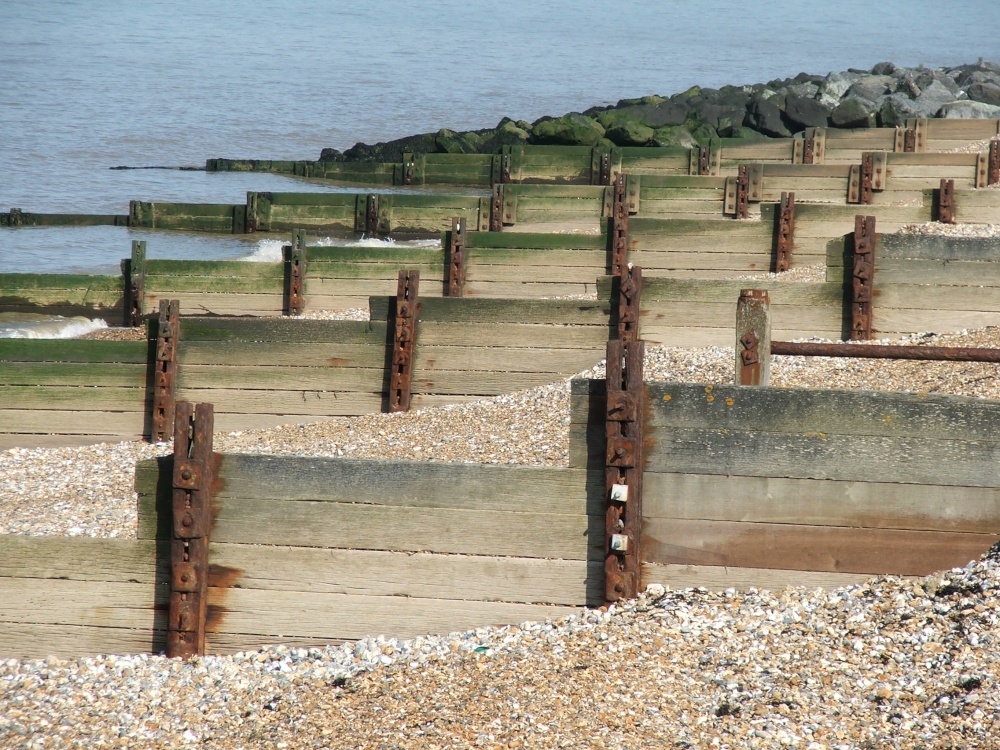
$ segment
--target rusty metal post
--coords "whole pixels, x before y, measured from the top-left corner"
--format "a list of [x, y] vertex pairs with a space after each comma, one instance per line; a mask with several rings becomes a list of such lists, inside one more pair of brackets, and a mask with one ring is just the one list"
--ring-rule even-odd
[[504, 184], [499, 184], [493, 186], [493, 193], [490, 208], [490, 214], [489, 231], [494, 232], [498, 232], [502, 230], [503, 222], [504, 194]]
[[511, 182], [511, 154], [509, 151], [505, 151], [501, 156], [500, 178], [499, 182], [502, 184], [507, 184]]
[[619, 276], [619, 299], [617, 333], [618, 339], [625, 342], [636, 341], [639, 337], [639, 317], [641, 300], [642, 280], [642, 271], [640, 267], [628, 265]]
[[697, 174], [703, 176], [710, 175], [711, 169], [711, 152], [709, 146], [699, 146], [697, 154], [697, 160], [698, 169]]
[[288, 316], [300, 316], [304, 310], [304, 298], [303, 289], [307, 266], [307, 258], [305, 246], [305, 229], [299, 229], [293, 235], [293, 245], [282, 247], [284, 266], [284, 279], [283, 302], [284, 314]]
[[775, 257], [774, 268], [775, 272], [781, 272], [788, 271], [791, 267], [794, 248], [795, 214], [795, 192], [782, 192], [776, 218], [777, 223], [775, 235]]
[[464, 293], [464, 286], [466, 278], [465, 231], [464, 219], [460, 217], [453, 217], [451, 230], [448, 236], [448, 297], [462, 297]]
[[209, 537], [211, 522], [211, 496], [215, 470], [215, 457], [213, 453], [213, 427], [214, 417], [212, 404], [199, 404], [194, 408], [190, 402], [180, 401], [176, 408], [172, 481], [172, 523], [170, 591], [166, 656], [186, 658], [197, 655], [204, 655], [206, 635]]
[[873, 197], [874, 157], [873, 152], [866, 152], [862, 154], [862, 160], [860, 168], [860, 174], [859, 203], [865, 205], [871, 205]]
[[745, 289], [740, 292], [736, 314], [736, 383], [745, 386], [765, 386], [769, 384], [771, 333], [771, 323], [769, 303], [769, 293], [765, 290]]
[[376, 194], [368, 194], [366, 201], [365, 228], [365, 233], [370, 236], [376, 236], [378, 232], [379, 204], [379, 196]]
[[419, 272], [415, 270], [399, 272], [395, 310], [393, 341], [392, 366], [390, 382], [389, 407], [391, 412], [406, 412], [410, 407], [412, 373], [419, 305], [418, 291], [419, 283]]
[[735, 219], [746, 219], [749, 215], [749, 194], [750, 184], [749, 165], [741, 163], [738, 167], [738, 174], [736, 184]]
[[851, 306], [851, 340], [868, 340], [872, 338], [872, 305], [875, 268], [876, 220], [874, 216], [857, 215], [853, 243], [852, 301]]
[[904, 132], [903, 143], [903, 151], [907, 153], [912, 153], [916, 151], [917, 135], [915, 128], [906, 128]]
[[950, 224], [955, 223], [954, 208], [954, 179], [941, 179], [940, 186], [937, 197], [936, 216], [938, 222]]
[[629, 236], [629, 213], [626, 178], [625, 174], [619, 174], [614, 182], [612, 210], [609, 231], [610, 255], [609, 270], [611, 275], [620, 276], [626, 268], [630, 241]]
[[179, 300], [161, 300], [155, 348], [153, 401], [150, 440], [154, 442], [163, 442], [169, 439], [173, 420], [177, 374], [177, 350], [179, 342]]
[[122, 268], [125, 298], [123, 309], [125, 327], [138, 327], [142, 322], [145, 302], [144, 297], [144, 282], [146, 255], [146, 241], [132, 241], [131, 257], [122, 261]]
[[644, 397], [643, 372], [644, 341], [610, 340], [607, 347], [606, 472], [606, 499], [605, 596], [608, 603], [636, 596], [641, 590], [641, 553], [643, 445]]
[[991, 185], [1000, 183], [1000, 141], [994, 139], [990, 141], [988, 161], [988, 172], [987, 185]]

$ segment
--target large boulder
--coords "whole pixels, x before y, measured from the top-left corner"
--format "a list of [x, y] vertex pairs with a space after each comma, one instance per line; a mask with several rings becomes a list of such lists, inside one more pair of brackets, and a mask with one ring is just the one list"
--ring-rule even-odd
[[826, 77], [823, 82], [819, 84], [819, 93], [833, 98], [839, 101], [843, 99], [852, 85], [860, 78], [859, 74], [831, 72]]
[[939, 80], [935, 79], [922, 88], [920, 95], [914, 99], [914, 104], [918, 112], [918, 117], [933, 117], [943, 106], [956, 100], [956, 95]]
[[697, 141], [687, 129], [681, 126], [664, 126], [655, 130], [653, 138], [648, 145], [662, 147], [670, 147], [691, 148], [698, 145]]
[[493, 130], [482, 133], [479, 148], [480, 153], [499, 153], [505, 145], [524, 145], [529, 141], [531, 125], [527, 123], [519, 123], [504, 117]]
[[826, 127], [831, 111], [820, 103], [813, 99], [804, 97], [794, 94], [787, 94], [785, 101], [784, 115], [787, 122], [796, 129], [801, 129], [811, 127]]
[[983, 119], [1000, 118], [1000, 106], [975, 101], [963, 100], [943, 105], [937, 116], [947, 119]]
[[873, 102], [854, 96], [849, 96], [833, 109], [830, 115], [830, 124], [835, 127], [842, 128], [863, 128], [876, 126], [878, 108]]
[[905, 94], [901, 93], [894, 93], [884, 98], [879, 109], [877, 121], [880, 127], [897, 127], [905, 125], [907, 119], [922, 116], [914, 101]]
[[606, 137], [617, 146], [642, 146], [647, 144], [656, 136], [656, 131], [652, 128], [634, 121], [625, 121], [607, 128]]
[[969, 86], [967, 92], [969, 99], [995, 106], [1000, 104], [1000, 84], [989, 82], [976, 82]]
[[376, 162], [382, 163], [393, 162], [401, 162], [404, 153], [429, 153], [437, 151], [436, 133], [426, 133], [407, 137], [388, 142], [381, 142], [371, 145], [360, 142], [345, 151], [343, 157], [345, 161]]
[[628, 122], [633, 122], [654, 129], [665, 126], [683, 124], [688, 114], [690, 107], [684, 102], [663, 99], [655, 96], [658, 101], [654, 102], [650, 101], [654, 97], [650, 97], [635, 104], [627, 106], [608, 109], [596, 115], [595, 119], [604, 127], [608, 128]]
[[532, 127], [531, 138], [532, 143], [558, 145], [583, 145], [592, 146], [605, 136], [605, 128], [594, 119], [578, 113], [570, 113], [559, 118], [543, 119], [536, 122]]
[[792, 136], [792, 131], [785, 125], [780, 108], [770, 99], [763, 96], [755, 96], [748, 105], [745, 122], [748, 126], [765, 135], [773, 137], [788, 137]]
[[897, 79], [889, 75], [871, 75], [860, 77], [849, 89], [847, 94], [876, 102], [883, 96], [893, 93], [896, 87]]

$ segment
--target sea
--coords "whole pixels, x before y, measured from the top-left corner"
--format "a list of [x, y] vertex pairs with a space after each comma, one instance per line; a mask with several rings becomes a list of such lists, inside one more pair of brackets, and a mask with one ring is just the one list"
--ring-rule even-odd
[[[391, 0], [351, 3], [334, 0], [276, 0], [255, 4], [231, 0], [32, 0], [0, 0], [0, 211], [127, 213], [129, 200], [243, 203], [248, 191], [359, 191], [274, 175], [152, 169], [117, 170], [111, 168], [203, 166], [207, 157], [316, 159], [324, 146], [344, 150], [359, 141], [374, 143], [446, 127], [457, 130], [492, 127], [504, 116], [527, 121], [650, 94], [670, 95], [693, 86], [747, 85], [795, 75], [868, 68], [880, 61], [936, 67], [1000, 59], [1000, 4], [992, 0], [895, 0], [806, 3], [783, 0], [645, 0], [507, 0], [503, 2]], [[278, 260], [282, 240], [138, 230], [123, 227], [45, 228], [0, 228], [0, 273], [116, 273], [133, 240], [146, 240], [148, 258]], [[73, 337], [106, 324], [102, 320], [7, 317], [0, 319], [0, 336]]]

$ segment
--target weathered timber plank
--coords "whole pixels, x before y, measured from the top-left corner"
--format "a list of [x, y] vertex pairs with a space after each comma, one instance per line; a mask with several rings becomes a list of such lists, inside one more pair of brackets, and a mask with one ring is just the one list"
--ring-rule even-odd
[[64, 659], [71, 659], [111, 654], [136, 654], [147, 653], [158, 654], [164, 652], [166, 637], [166, 617], [159, 628], [126, 628], [5, 622], [0, 629], [0, 658], [31, 659], [42, 659], [52, 656]]
[[204, 315], [249, 316], [281, 316], [283, 308], [283, 299], [279, 290], [269, 294], [238, 294], [170, 291], [161, 293], [146, 293], [144, 310], [148, 313], [156, 311], [161, 299], [177, 300], [181, 309]]
[[180, 390], [199, 389], [219, 389], [248, 391], [247, 399], [255, 397], [249, 391], [257, 390], [270, 391], [380, 391], [385, 376], [381, 367], [368, 369], [342, 366], [308, 367], [274, 361], [268, 362], [262, 361], [257, 365], [242, 366], [190, 365], [179, 368], [177, 386]]
[[148, 346], [146, 342], [138, 341], [61, 340], [44, 339], [0, 339], [0, 362], [43, 362], [122, 363], [145, 364], [148, 354]]
[[385, 366], [386, 348], [384, 339], [380, 341], [374, 338], [370, 343], [335, 343], [325, 342], [289, 343], [273, 341], [266, 344], [266, 361], [260, 347], [248, 346], [246, 342], [232, 341], [184, 341], [178, 353], [180, 363], [188, 368], [200, 365], [229, 366], [265, 366], [267, 361], [285, 367], [292, 365], [305, 368], [319, 367], [352, 369], [357, 368], [380, 368]]
[[727, 566], [891, 575], [927, 575], [936, 571], [964, 565], [984, 554], [1000, 535], [809, 526], [805, 525], [647, 519], [644, 524], [643, 549], [646, 561], [661, 564]]
[[[277, 423], [297, 421], [296, 416], [329, 417], [377, 413], [382, 410], [383, 396], [380, 381], [369, 385], [370, 391], [361, 390], [365, 384], [357, 383], [351, 391], [337, 391], [317, 389], [287, 390], [248, 390], [240, 389], [179, 387], [178, 397], [195, 403], [209, 402], [214, 404], [217, 421], [220, 414], [244, 415], [263, 414], [286, 417]], [[237, 420], [238, 429], [250, 429]]]
[[[936, 285], [933, 281], [922, 284], [884, 283], [876, 283], [876, 324], [880, 323], [881, 313], [888, 308], [924, 310], [933, 313], [940, 311], [963, 311], [989, 313], [1000, 313], [1000, 263], [991, 268], [988, 264], [979, 264], [982, 268], [983, 281], [989, 283], [966, 287], [950, 285]], [[994, 276], [989, 280], [988, 275]]]
[[994, 312], [935, 310], [931, 309], [913, 308], [904, 309], [890, 308], [879, 309], [877, 301], [873, 329], [877, 335], [887, 335], [930, 332], [945, 333], [1000, 325], [1000, 315]]
[[779, 590], [791, 587], [805, 587], [811, 590], [818, 588], [830, 589], [863, 582], [872, 576], [864, 573], [838, 573], [725, 566], [662, 564], [644, 563], [643, 568], [643, 582], [647, 584], [658, 583], [674, 590], [701, 587], [717, 591], [733, 588], [739, 590], [745, 590], [752, 587], [768, 590]]
[[152, 586], [155, 581], [164, 580], [165, 569], [157, 570], [155, 542], [141, 540], [74, 537], [23, 536], [8, 534], [0, 536], [0, 579], [12, 578], [31, 579], [56, 579], [145, 584]]
[[577, 251], [606, 249], [607, 238], [605, 234], [563, 234], [512, 232], [470, 232], [466, 238], [466, 246], [470, 251], [474, 249], [483, 251], [484, 256], [489, 250], [516, 250], [520, 249], [535, 250], [572, 250]]
[[[420, 327], [418, 333], [418, 348], [434, 345], [445, 346], [461, 346], [477, 345], [487, 341], [495, 347], [555, 349], [570, 349], [605, 350], [609, 327], [597, 325], [569, 325], [557, 326], [540, 323], [522, 323], [506, 325], [497, 325], [486, 322], [456, 323], [432, 322]], [[549, 320], [540, 316], [537, 320]]]
[[[882, 290], [891, 285], [936, 285], [936, 289], [947, 289], [949, 293], [974, 294], [979, 290], [975, 287], [993, 287], [1000, 286], [1000, 264], [982, 261], [893, 259], [878, 259], [877, 255], [876, 269], [877, 291]], [[881, 306], [886, 303], [880, 299], [877, 303]], [[965, 291], [961, 287], [973, 287]]]
[[[213, 533], [213, 542], [401, 551], [579, 560], [597, 559], [603, 547], [603, 515], [562, 515], [543, 513], [456, 510], [437, 508], [398, 507], [305, 501], [242, 499], [220, 504]], [[150, 528], [147, 515], [140, 519], [139, 538], [152, 538], [157, 528]]]
[[[610, 309], [608, 301], [566, 300], [509, 300], [499, 299], [432, 298], [421, 301], [420, 322], [483, 323], [536, 323], [542, 320], [552, 325], [577, 325], [606, 326]], [[388, 319], [389, 297], [372, 297], [370, 304], [371, 317], [374, 322]]]
[[181, 317], [181, 339], [186, 346], [192, 341], [234, 341], [304, 343], [309, 342], [323, 342], [351, 344], [386, 341], [385, 323], [378, 321], [336, 321], [244, 318], [233, 319]]
[[301, 636], [334, 640], [355, 639], [378, 634], [400, 638], [409, 638], [425, 634], [440, 634], [493, 625], [511, 624], [562, 617], [578, 612], [578, 608], [498, 602], [470, 602], [442, 599], [415, 599], [404, 597], [372, 597], [368, 596], [209, 588], [209, 605], [224, 607], [225, 611], [214, 631], [208, 633], [207, 650], [216, 654], [215, 635], [234, 634], [265, 637], [271, 642], [283, 640], [287, 636]]
[[143, 415], [137, 412], [108, 412], [94, 411], [17, 409], [5, 408], [2, 412], [2, 420], [0, 430], [5, 433], [34, 434], [55, 434], [101, 436], [116, 440], [129, 440], [142, 438], [143, 429]]
[[55, 362], [22, 362], [0, 362], [0, 384], [16, 386], [81, 386], [85, 387], [102, 386], [142, 389], [146, 387], [146, 365], [105, 363], [83, 364]]
[[210, 564], [240, 571], [232, 586], [236, 588], [361, 595], [553, 604], [572, 606], [603, 604], [603, 589], [599, 584], [602, 573], [599, 564], [580, 561], [552, 560], [418, 553], [226, 544], [214, 543], [210, 551]]
[[150, 632], [166, 627], [166, 613], [153, 609], [159, 602], [166, 602], [167, 584], [155, 586], [148, 581], [138, 583], [105, 581], [31, 578], [4, 578], [3, 583], [5, 596], [0, 597], [0, 622], [6, 623], [90, 626], [104, 628], [141, 629]]
[[876, 255], [879, 260], [896, 259], [919, 259], [930, 260], [995, 262], [1000, 261], [1000, 237], [956, 237], [928, 235], [903, 235], [882, 233], [878, 237]]
[[153, 389], [106, 387], [74, 386], [25, 386], [0, 386], [0, 404], [16, 404], [18, 409], [25, 410], [85, 411], [116, 412], [133, 412], [146, 413], [151, 403]]
[[644, 480], [643, 515], [648, 518], [733, 521], [764, 523], [792, 523], [823, 526], [1000, 533], [1000, 508], [994, 488], [954, 487], [887, 483], [646, 472]]
[[[219, 502], [281, 498], [282, 502], [300, 501], [362, 504], [477, 511], [482, 510], [531, 513], [539, 511], [538, 496], [547, 498], [543, 510], [556, 515], [582, 515], [603, 511], [603, 478], [601, 473], [559, 468], [402, 461], [376, 461], [342, 458], [333, 459], [225, 454], [218, 475], [224, 482], [215, 495]], [[144, 497], [152, 495], [159, 482], [161, 491], [171, 483], [170, 458], [141, 460], [136, 469], [136, 490]], [[154, 510], [150, 500], [140, 501], [140, 516], [144, 525], [151, 523], [149, 516]]]

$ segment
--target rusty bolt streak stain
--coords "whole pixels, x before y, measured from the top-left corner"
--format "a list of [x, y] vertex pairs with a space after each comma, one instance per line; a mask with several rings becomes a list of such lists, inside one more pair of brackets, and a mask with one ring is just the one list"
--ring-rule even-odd
[[734, 404], [734, 399], [731, 397], [727, 397], [725, 401], [726, 405], [729, 406], [733, 406]]

